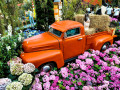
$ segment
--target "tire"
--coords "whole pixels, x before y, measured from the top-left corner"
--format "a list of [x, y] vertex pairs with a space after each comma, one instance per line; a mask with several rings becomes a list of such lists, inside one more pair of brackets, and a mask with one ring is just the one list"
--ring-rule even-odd
[[104, 46], [102, 46], [100, 51], [103, 52], [107, 49], [108, 49], [110, 44], [111, 43], [107, 42], [102, 45]]
[[55, 65], [54, 63], [47, 63], [42, 65], [38, 68], [40, 71], [41, 72], [49, 72], [54, 69]]

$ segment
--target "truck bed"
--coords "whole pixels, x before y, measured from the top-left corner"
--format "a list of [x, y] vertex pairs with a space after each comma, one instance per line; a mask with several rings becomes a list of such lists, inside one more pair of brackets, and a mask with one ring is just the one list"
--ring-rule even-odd
[[84, 50], [87, 50], [91, 48], [92, 49], [93, 48], [91, 44], [94, 42], [94, 38], [95, 38], [102, 35], [111, 35], [112, 37], [113, 30], [112, 28], [109, 32], [107, 31], [100, 32], [89, 35], [86, 35], [86, 49]]

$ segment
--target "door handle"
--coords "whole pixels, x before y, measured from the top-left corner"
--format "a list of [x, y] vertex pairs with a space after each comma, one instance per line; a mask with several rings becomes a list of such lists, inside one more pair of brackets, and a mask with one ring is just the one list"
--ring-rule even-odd
[[80, 38], [77, 40], [82, 40], [84, 38]]

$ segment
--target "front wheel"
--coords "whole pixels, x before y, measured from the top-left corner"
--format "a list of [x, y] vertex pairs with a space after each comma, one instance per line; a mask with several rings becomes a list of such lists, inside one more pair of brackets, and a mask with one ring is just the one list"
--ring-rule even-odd
[[107, 49], [108, 49], [110, 44], [111, 43], [108, 42], [104, 43], [100, 51], [103, 52]]
[[47, 63], [42, 65], [38, 68], [40, 71], [41, 72], [49, 72], [54, 69], [54, 65], [55, 67], [54, 63]]

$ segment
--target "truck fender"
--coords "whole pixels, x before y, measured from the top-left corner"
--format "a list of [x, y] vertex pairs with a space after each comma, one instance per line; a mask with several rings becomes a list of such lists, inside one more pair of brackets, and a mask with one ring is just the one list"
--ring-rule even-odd
[[29, 53], [23, 53], [19, 56], [22, 58], [24, 64], [25, 63], [33, 63], [37, 69], [40, 65], [50, 62], [55, 62], [57, 66], [57, 68], [59, 68], [65, 65], [64, 64], [63, 54], [61, 50], [46, 50], [44, 51], [35, 52]]
[[101, 46], [102, 47], [104, 43], [109, 42], [112, 46], [113, 42], [113, 37], [109, 35], [101, 35], [103, 36], [99, 36], [95, 38], [94, 38], [93, 42], [94, 41], [92, 44], [94, 45], [92, 45], [94, 50], [101, 50]]

